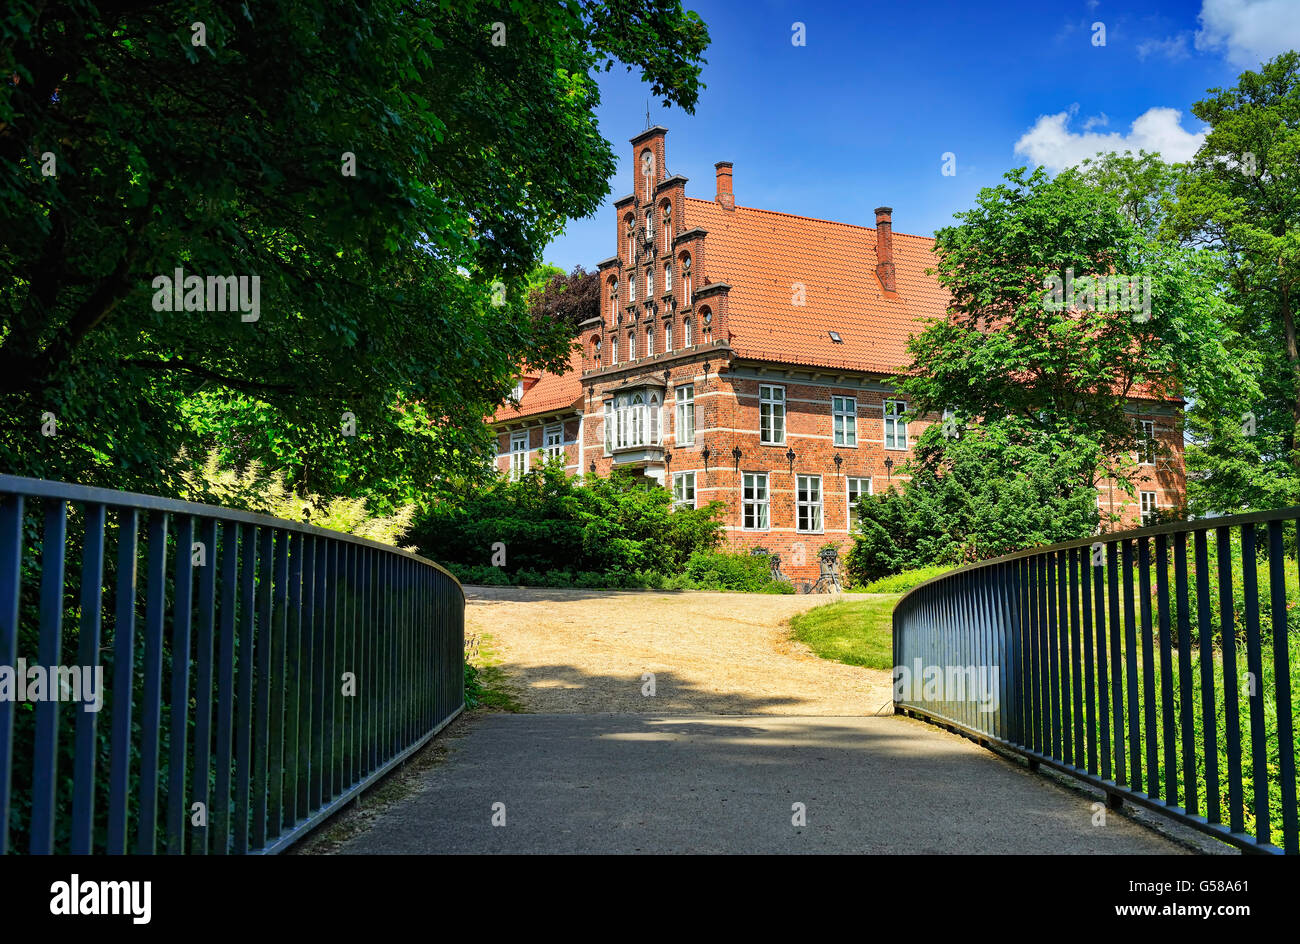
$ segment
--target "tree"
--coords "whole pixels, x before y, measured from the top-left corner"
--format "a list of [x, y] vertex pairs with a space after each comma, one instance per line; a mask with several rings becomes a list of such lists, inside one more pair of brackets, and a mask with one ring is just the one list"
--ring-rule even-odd
[[[695, 104], [707, 31], [698, 17], [671, 0], [547, 3], [537, 0], [339, 4], [303, 0], [60, 4], [15, 0], [0, 18], [5, 80], [0, 91], [0, 463], [7, 470], [92, 483], [176, 491], [172, 458], [183, 445], [200, 455], [214, 442], [288, 471], [292, 485], [328, 495], [374, 490], [405, 499], [447, 476], [474, 474], [489, 438], [480, 420], [505, 398], [520, 368], [557, 369], [567, 363], [571, 340], [563, 326], [531, 315], [524, 290], [540, 250], [566, 221], [595, 211], [614, 169], [613, 150], [597, 131], [593, 71], [621, 62], [639, 70], [654, 94], [689, 111]], [[177, 312], [164, 280], [177, 271], [203, 280]], [[242, 304], [221, 306], [224, 275], [244, 278]]]
[[[1164, 403], [1189, 391], [1219, 399], [1244, 382], [1241, 366], [1232, 362], [1222, 329], [1224, 305], [1196, 253], [1146, 237], [1115, 197], [1069, 173], [1050, 179], [1041, 168], [1031, 173], [1022, 168], [1005, 174], [1006, 184], [982, 190], [973, 209], [956, 215], [960, 223], [937, 232], [938, 279], [953, 296], [947, 318], [933, 322], [909, 342], [910, 364], [898, 382], [915, 416], [952, 408], [959, 423], [976, 421], [995, 441], [1057, 457], [1057, 496], [1063, 500], [1110, 477], [1129, 487], [1136, 470], [1131, 399], [1137, 396]], [[917, 456], [917, 465], [936, 471], [944, 466], [946, 449], [939, 448]]]
[[1190, 488], [1195, 505], [1206, 511], [1277, 507], [1300, 503], [1300, 444], [1296, 440], [1300, 418], [1300, 345], [1297, 341], [1296, 310], [1300, 294], [1300, 176], [1295, 172], [1300, 156], [1300, 55], [1292, 50], [1264, 64], [1258, 72], [1245, 71], [1231, 90], [1213, 89], [1191, 111], [1211, 126], [1186, 178], [1179, 184], [1167, 229], [1171, 236], [1212, 251], [1219, 264], [1221, 292], [1235, 303], [1225, 327], [1232, 333], [1235, 359], [1249, 364], [1259, 387], [1254, 394], [1216, 403], [1213, 408], [1195, 411], [1192, 427], [1196, 442], [1188, 451], [1188, 465], [1198, 474]]
[[553, 320], [562, 323], [572, 336], [576, 336], [583, 322], [600, 315], [599, 275], [595, 272], [589, 273], [580, 265], [567, 275], [557, 269], [530, 298], [530, 309], [534, 317], [540, 320]]

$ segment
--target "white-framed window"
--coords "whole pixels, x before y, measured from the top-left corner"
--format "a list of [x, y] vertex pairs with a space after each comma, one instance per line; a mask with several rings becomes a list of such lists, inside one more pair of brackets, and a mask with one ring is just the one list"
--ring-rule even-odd
[[637, 284], [636, 274], [632, 273], [629, 277], [628, 287], [629, 291], [629, 302], [636, 302]]
[[643, 391], [617, 394], [612, 401], [606, 403], [606, 451], [662, 444], [661, 417], [662, 405], [657, 390], [647, 394]]
[[671, 220], [672, 212], [671, 203], [666, 201], [663, 205], [663, 230], [664, 234], [663, 245], [664, 252], [671, 251], [671, 243], [672, 233]]
[[868, 477], [849, 477], [846, 479], [847, 485], [847, 526], [850, 531], [855, 529], [860, 519], [858, 504], [859, 499], [873, 493], [872, 479]]
[[801, 532], [819, 533], [823, 531], [822, 479], [820, 475], [798, 475], [796, 479], [796, 492], [797, 530]]
[[633, 330], [628, 332], [628, 360], [630, 361], [635, 360], [637, 356], [636, 349], [636, 338], [635, 331]]
[[682, 295], [682, 306], [689, 306], [691, 302], [692, 277], [691, 274], [691, 259], [689, 254], [683, 254], [681, 263]]
[[645, 233], [647, 241], [652, 241], [654, 234], [654, 213], [652, 208], [645, 213]]
[[857, 426], [856, 398], [850, 397], [832, 396], [833, 425], [833, 441], [835, 446], [850, 447], [857, 447]]
[[647, 300], [652, 300], [654, 295], [654, 276], [653, 269], [647, 269], [645, 276], [645, 296]]
[[768, 473], [746, 473], [742, 477], [742, 525], [744, 530], [767, 530], [769, 526], [769, 506]]
[[543, 449], [548, 459], [553, 458], [563, 457], [564, 453], [563, 444], [563, 427], [560, 423], [545, 427], [543, 435]]
[[1152, 523], [1157, 510], [1157, 493], [1153, 491], [1140, 491], [1140, 508], [1143, 526], [1148, 525]]
[[673, 473], [673, 493], [675, 507], [696, 508], [695, 493], [695, 472]]
[[770, 385], [760, 385], [760, 442], [764, 444], [785, 444], [785, 387]]
[[672, 276], [673, 270], [671, 262], [665, 264], [664, 269], [664, 292], [671, 292], [672, 288]]
[[673, 349], [673, 329], [672, 322], [668, 321], [665, 325], [665, 353], [671, 353]]
[[655, 344], [654, 329], [653, 325], [648, 325], [646, 329], [646, 356], [653, 356], [655, 352]]
[[1139, 463], [1143, 465], [1155, 465], [1156, 458], [1155, 424], [1153, 420], [1139, 420], [1136, 425], [1137, 437], [1136, 450]]
[[689, 347], [693, 344], [692, 337], [692, 324], [690, 316], [686, 316], [683, 320], [683, 347]]
[[619, 360], [618, 339], [616, 335], [611, 337], [611, 364], [618, 364]]
[[529, 435], [528, 431], [511, 433], [511, 446], [510, 461], [511, 477], [516, 479], [529, 471], [529, 453], [528, 449]]
[[615, 427], [615, 422], [614, 405], [613, 400], [607, 400], [604, 405], [604, 450], [606, 455], [611, 454], [614, 447]]
[[906, 402], [897, 400], [885, 400], [883, 405], [884, 421], [884, 449], [904, 450], [908, 449], [907, 425], [903, 418], [906, 408]]
[[675, 433], [677, 445], [690, 445], [694, 443], [695, 427], [695, 402], [693, 388], [693, 384], [678, 385], [675, 389], [676, 411], [676, 420]]

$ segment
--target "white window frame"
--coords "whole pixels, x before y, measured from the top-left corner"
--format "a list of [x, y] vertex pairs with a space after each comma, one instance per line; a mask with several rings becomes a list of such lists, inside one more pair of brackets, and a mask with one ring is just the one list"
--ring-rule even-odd
[[742, 476], [742, 530], [753, 531], [766, 531], [770, 529], [770, 499], [769, 474], [764, 472], [744, 472]]
[[611, 338], [610, 356], [612, 365], [619, 363], [618, 338], [616, 333]]
[[653, 268], [646, 269], [645, 286], [645, 298], [648, 300], [653, 300], [654, 294], [654, 275]]
[[628, 334], [628, 361], [633, 361], [637, 358], [636, 351], [636, 331], [634, 327]]
[[671, 320], [665, 323], [665, 353], [671, 353], [673, 349], [673, 326]]
[[672, 275], [673, 267], [671, 262], [666, 262], [664, 268], [664, 292], [667, 293], [672, 291]]
[[822, 488], [822, 475], [796, 475], [796, 531], [800, 533], [824, 533], [824, 496]]
[[564, 435], [563, 424], [553, 424], [545, 427], [543, 431], [543, 450], [548, 458], [564, 457]]
[[691, 347], [693, 338], [692, 331], [692, 322], [690, 317], [686, 316], [683, 320], [683, 348]]
[[510, 462], [510, 477], [516, 479], [529, 472], [529, 431], [511, 433]]
[[630, 274], [628, 283], [629, 293], [629, 303], [636, 302], [637, 278], [635, 271]]
[[646, 356], [650, 357], [654, 356], [655, 350], [655, 334], [653, 323], [646, 326], [646, 346], [647, 344]]
[[694, 445], [696, 420], [695, 411], [695, 402], [693, 384], [683, 384], [675, 388], [676, 415], [675, 436], [675, 441], [678, 446]]
[[[759, 413], [760, 443], [764, 445], [786, 445], [786, 391], [783, 385], [760, 384], [759, 389], [760, 408]], [[778, 414], [779, 412], [779, 439], [777, 436]]]
[[873, 481], [872, 477], [859, 477], [851, 476], [846, 478], [846, 527], [850, 532], [855, 528], [854, 511], [856, 503], [854, 493], [854, 483], [866, 483], [865, 492], [861, 490], [860, 485], [857, 495], [858, 500], [864, 495], [874, 495]]
[[615, 425], [615, 416], [613, 399], [605, 400], [604, 409], [604, 456], [611, 456], [614, 447]]
[[672, 483], [673, 487], [674, 506], [680, 508], [696, 508], [696, 474], [693, 470], [689, 472], [673, 473]]
[[[883, 426], [883, 445], [886, 450], [906, 451], [908, 447], [908, 441], [907, 422], [902, 418], [906, 412], [907, 406], [905, 401], [893, 399], [885, 399], [882, 404]], [[897, 445], [901, 440], [902, 445]]]
[[857, 448], [857, 402], [855, 397], [837, 396], [832, 396], [833, 438], [833, 446], [845, 448]]
[[1147, 526], [1148, 522], [1148, 516], [1155, 514], [1159, 507], [1158, 502], [1158, 493], [1154, 491], [1139, 491], [1139, 509], [1143, 526]]
[[1136, 451], [1139, 464], [1145, 466], [1155, 466], [1156, 460], [1155, 421], [1142, 419], [1137, 421], [1138, 442]]

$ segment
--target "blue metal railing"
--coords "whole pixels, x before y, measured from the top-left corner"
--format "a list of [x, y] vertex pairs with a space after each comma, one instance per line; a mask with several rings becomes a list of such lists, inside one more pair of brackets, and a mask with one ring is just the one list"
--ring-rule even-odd
[[446, 570], [412, 553], [346, 534], [250, 513], [153, 497], [0, 474], [0, 851], [207, 854], [281, 852], [420, 747], [463, 709], [464, 594]]
[[1300, 853], [1297, 823], [1297, 692], [1300, 656], [1297, 522], [1300, 507], [1277, 511], [1164, 525], [1024, 551], [943, 574], [907, 592], [894, 609], [895, 711], [932, 721], [1103, 789], [1112, 806], [1128, 799], [1248, 851]]

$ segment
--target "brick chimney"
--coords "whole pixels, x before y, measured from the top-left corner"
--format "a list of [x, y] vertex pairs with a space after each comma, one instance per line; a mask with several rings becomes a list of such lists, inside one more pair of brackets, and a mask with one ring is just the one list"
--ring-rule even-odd
[[876, 250], [877, 260], [876, 273], [884, 290], [891, 293], [896, 291], [896, 280], [892, 240], [892, 207], [879, 207], [875, 209], [876, 219]]
[[732, 188], [733, 163], [724, 161], [715, 163], [716, 173], [716, 201], [723, 208], [727, 210], [734, 210], [735, 206], [734, 196]]

